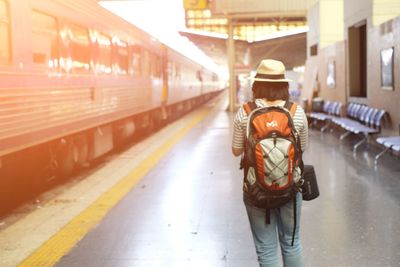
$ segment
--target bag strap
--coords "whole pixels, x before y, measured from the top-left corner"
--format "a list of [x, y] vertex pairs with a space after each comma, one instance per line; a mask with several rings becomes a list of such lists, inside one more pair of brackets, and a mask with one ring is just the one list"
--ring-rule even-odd
[[[255, 102], [254, 101], [250, 101], [244, 104], [243, 103], [243, 108], [247, 115], [248, 116], [250, 115], [253, 110], [257, 108], [257, 106]], [[243, 153], [242, 157], [241, 158], [240, 165], [240, 169], [244, 169], [246, 174], [248, 167], [249, 167], [248, 162], [246, 158], [246, 153]]]
[[[293, 102], [289, 101], [285, 101], [284, 108], [285, 108], [290, 111], [290, 115], [291, 114], [293, 118], [294, 116], [297, 108], [297, 104]], [[252, 111], [258, 107], [254, 101], [249, 101], [243, 105], [243, 107], [247, 115], [249, 115]]]
[[293, 221], [294, 225], [293, 228], [292, 239], [291, 246], [294, 246], [295, 234], [296, 234], [297, 218], [297, 193], [295, 193], [293, 199], [293, 211], [294, 215], [293, 213], [294, 223]]
[[252, 111], [257, 108], [257, 106], [255, 102], [254, 101], [250, 101], [246, 103], [243, 106], [244, 109], [247, 115], [248, 117]]
[[[292, 121], [294, 117], [297, 109], [297, 104], [293, 102], [289, 101], [286, 101], [284, 107], [285, 108], [290, 111], [291, 117]], [[300, 142], [300, 138], [296, 139], [296, 145], [298, 148], [300, 152], [300, 167], [302, 174], [304, 169], [304, 164], [302, 159], [302, 155], [303, 151], [302, 151]], [[293, 126], [294, 128], [294, 125]]]
[[297, 109], [297, 104], [293, 102], [289, 101], [285, 101], [284, 108], [285, 108], [290, 111], [291, 116], [294, 117], [295, 114]]

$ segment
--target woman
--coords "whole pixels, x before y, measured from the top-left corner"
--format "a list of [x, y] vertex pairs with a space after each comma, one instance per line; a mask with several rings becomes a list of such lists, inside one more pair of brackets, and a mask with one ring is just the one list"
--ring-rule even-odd
[[[279, 242], [285, 267], [295, 267], [304, 266], [299, 234], [299, 223], [296, 224], [296, 219], [300, 221], [302, 198], [301, 193], [296, 193], [296, 202], [290, 201], [279, 208], [269, 209], [269, 223], [266, 223], [266, 210], [255, 207], [249, 199], [248, 195], [244, 191], [244, 201], [249, 219], [258, 258], [261, 267], [271, 267], [280, 266], [277, 254], [278, 244], [277, 234], [279, 237]], [[252, 88], [253, 94], [253, 100], [257, 107], [282, 106], [289, 100], [288, 79], [285, 79], [285, 67], [282, 62], [265, 58], [258, 67]], [[232, 151], [235, 156], [239, 156], [243, 154], [246, 135], [246, 128], [248, 115], [242, 106], [238, 111], [234, 119], [234, 125], [232, 145]], [[303, 109], [298, 105], [292, 118], [294, 123], [295, 128], [299, 135], [302, 150], [303, 152], [308, 141], [308, 125], [306, 116]]]

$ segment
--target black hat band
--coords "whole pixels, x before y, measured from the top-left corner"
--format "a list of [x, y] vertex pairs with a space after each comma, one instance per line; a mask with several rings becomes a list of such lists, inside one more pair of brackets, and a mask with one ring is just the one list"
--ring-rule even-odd
[[285, 78], [284, 74], [278, 74], [274, 75], [268, 74], [256, 74], [255, 78], [268, 79], [285, 79]]

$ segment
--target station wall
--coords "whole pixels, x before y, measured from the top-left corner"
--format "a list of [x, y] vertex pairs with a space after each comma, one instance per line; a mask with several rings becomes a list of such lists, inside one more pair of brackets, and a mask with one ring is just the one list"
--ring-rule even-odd
[[[336, 101], [340, 101], [344, 103], [353, 102], [363, 103], [376, 108], [385, 109], [389, 115], [389, 120], [386, 120], [382, 131], [382, 135], [398, 135], [400, 130], [400, 16], [374, 27], [371, 23], [367, 23], [368, 27], [367, 34], [367, 60], [366, 64], [367, 70], [367, 90], [366, 97], [353, 97], [349, 92], [348, 40], [338, 42], [334, 44], [321, 49], [316, 56], [311, 56], [307, 59], [304, 78], [302, 97], [308, 99], [310, 105], [310, 100], [316, 96], [320, 97], [325, 100]], [[394, 48], [393, 59], [393, 88], [384, 88], [381, 84], [381, 50]], [[327, 82], [328, 72], [328, 64], [334, 63], [334, 74], [335, 86], [328, 86]], [[360, 17], [346, 22], [346, 25], [359, 21], [365, 14], [361, 11]]]
[[[387, 110], [390, 115], [390, 123], [387, 125], [389, 129], [383, 129], [398, 135], [400, 131], [400, 15], [399, 17], [372, 28], [368, 32], [368, 58], [367, 95], [367, 105]], [[393, 78], [394, 86], [390, 89], [381, 86], [381, 52], [386, 49], [389, 49], [394, 47], [393, 60]]]

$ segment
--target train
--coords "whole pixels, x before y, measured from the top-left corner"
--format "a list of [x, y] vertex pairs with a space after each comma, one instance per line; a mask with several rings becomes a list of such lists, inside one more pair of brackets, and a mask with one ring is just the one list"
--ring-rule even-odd
[[224, 85], [218, 74], [195, 62], [138, 28], [102, 7], [94, 0], [0, 0], [0, 204], [0, 211], [7, 209], [4, 204], [16, 197], [41, 187], [50, 179], [63, 179], [80, 167], [101, 157], [128, 141], [160, 128], [223, 91]]

